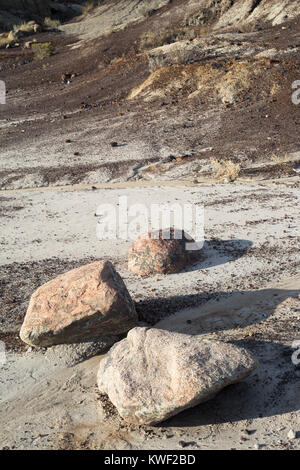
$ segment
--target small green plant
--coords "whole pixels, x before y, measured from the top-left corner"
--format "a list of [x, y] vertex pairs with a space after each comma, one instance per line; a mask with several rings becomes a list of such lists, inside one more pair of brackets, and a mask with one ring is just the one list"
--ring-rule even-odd
[[37, 60], [41, 60], [54, 54], [55, 50], [55, 49], [51, 42], [47, 42], [43, 43], [38, 43], [32, 44], [32, 49], [34, 53], [34, 58]]
[[56, 30], [60, 28], [61, 24], [59, 20], [53, 19], [49, 17], [46, 17], [44, 21], [44, 27], [47, 29], [52, 30]]

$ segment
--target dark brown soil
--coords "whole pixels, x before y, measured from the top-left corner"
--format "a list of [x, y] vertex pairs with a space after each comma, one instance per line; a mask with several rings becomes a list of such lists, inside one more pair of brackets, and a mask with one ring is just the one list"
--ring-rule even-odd
[[[79, 39], [75, 37], [68, 37], [59, 32], [43, 33], [36, 36], [37, 41], [51, 41], [55, 47], [55, 55], [40, 61], [34, 60], [32, 51], [19, 48], [0, 50], [1, 79], [6, 81], [8, 92], [8, 103], [4, 111], [0, 111], [0, 116], [8, 121], [12, 120], [31, 117], [36, 113], [49, 113], [59, 110], [65, 119], [55, 119], [52, 123], [47, 119], [28, 122], [22, 125], [26, 132], [22, 134], [19, 126], [2, 129], [1, 143], [4, 148], [17, 140], [19, 147], [42, 135], [52, 134], [62, 129], [71, 129], [75, 122], [83, 126], [99, 117], [103, 118], [119, 116], [121, 122], [126, 122], [126, 116], [136, 113], [137, 130], [151, 122], [153, 133], [159, 136], [162, 146], [165, 142], [176, 144], [176, 136], [164, 135], [165, 115], [175, 115], [177, 109], [185, 108], [192, 118], [198, 116], [207, 109], [208, 102], [186, 101], [186, 97], [179, 94], [166, 100], [157, 100], [146, 105], [137, 101], [124, 100], [129, 92], [149, 76], [148, 62], [145, 54], [138, 54], [138, 40], [144, 32], [158, 27], [160, 15], [159, 11], [143, 22], [131, 25], [124, 30], [113, 33], [106, 37], [92, 40], [78, 48], [70, 49], [68, 45], [75, 44]], [[300, 122], [299, 109], [291, 100], [291, 84], [300, 77], [299, 54], [291, 49], [299, 43], [298, 34], [300, 23], [299, 19], [286, 24], [286, 29], [265, 25], [263, 29], [252, 35], [249, 41], [267, 48], [283, 49], [290, 48], [290, 53], [282, 60], [276, 60], [276, 72], [281, 78], [281, 92], [262, 100], [258, 99], [261, 82], [257, 83], [243, 100], [225, 109], [221, 102], [219, 105], [222, 110], [219, 132], [213, 136], [214, 156], [218, 158], [230, 158], [240, 151], [245, 161], [256, 162], [270, 157], [271, 152], [286, 153], [300, 150], [298, 127]], [[262, 172], [271, 177], [294, 174], [290, 164], [276, 166], [268, 166], [255, 172]], [[273, 73], [272, 60], [269, 65], [264, 68], [265, 83], [272, 83]], [[70, 87], [60, 81], [63, 73], [76, 73]], [[162, 120], [153, 123], [152, 118], [154, 112], [163, 106], [165, 111]], [[23, 97], [12, 105], [14, 96]], [[179, 19], [175, 16], [171, 18], [175, 25]], [[253, 175], [253, 170], [247, 170], [247, 176]], [[208, 135], [204, 143], [212, 142]], [[187, 157], [181, 164], [189, 162]], [[173, 5], [183, 3], [177, 0]], [[50, 182], [54, 177], [49, 174]], [[217, 59], [208, 59], [211, 63]], [[85, 169], [78, 167], [79, 172]], [[120, 61], [112, 61], [119, 57]], [[135, 138], [133, 134], [128, 138]]]

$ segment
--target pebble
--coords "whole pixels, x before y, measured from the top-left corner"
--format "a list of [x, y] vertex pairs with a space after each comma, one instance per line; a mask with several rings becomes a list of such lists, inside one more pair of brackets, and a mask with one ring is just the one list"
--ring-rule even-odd
[[295, 431], [291, 429], [288, 433], [287, 436], [289, 440], [293, 440], [296, 439], [296, 431]]

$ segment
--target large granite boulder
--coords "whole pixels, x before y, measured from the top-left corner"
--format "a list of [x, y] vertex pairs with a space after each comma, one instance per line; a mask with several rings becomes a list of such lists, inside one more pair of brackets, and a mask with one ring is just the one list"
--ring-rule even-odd
[[133, 272], [140, 275], [145, 276], [157, 273], [162, 273], [162, 274], [179, 272], [183, 269], [190, 263], [199, 257], [199, 250], [195, 251], [189, 249], [190, 244], [195, 243], [193, 239], [182, 230], [168, 228], [163, 230], [154, 230], [140, 236], [138, 238], [129, 249], [128, 260], [128, 269]]
[[230, 344], [210, 341], [200, 336], [186, 335], [153, 328], [134, 328], [128, 333], [127, 338], [114, 345], [105, 357], [101, 360], [98, 375], [98, 386], [101, 393], [106, 393], [120, 414], [126, 421], [137, 424], [146, 424], [151, 425], [161, 422], [185, 409], [195, 406], [212, 398], [223, 388], [247, 377], [257, 366], [257, 362], [247, 351]]
[[32, 296], [30, 302], [20, 334], [21, 339], [32, 346], [45, 347], [59, 344], [70, 343], [105, 336], [124, 334], [136, 325], [137, 317], [134, 304], [123, 281], [110, 262], [106, 261], [98, 261], [70, 271], [41, 286]]

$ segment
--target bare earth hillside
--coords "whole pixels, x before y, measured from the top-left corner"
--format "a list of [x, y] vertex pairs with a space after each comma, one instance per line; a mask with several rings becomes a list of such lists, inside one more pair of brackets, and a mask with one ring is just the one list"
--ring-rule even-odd
[[[100, 2], [66, 1], [0, 1], [0, 79], [6, 84], [6, 104], [0, 104], [0, 340], [5, 342], [7, 361], [0, 369], [0, 448], [15, 449], [299, 449], [299, 365], [292, 362], [293, 342], [300, 339], [299, 327], [300, 291], [299, 263], [300, 73], [300, 4], [292, 0], [104, 0]], [[153, 427], [126, 425], [106, 398], [97, 393], [96, 378], [100, 356], [78, 363], [67, 349], [32, 350], [22, 343], [18, 336], [32, 292], [42, 284], [75, 267], [100, 259], [110, 259], [124, 280], [136, 305], [139, 321], [155, 327], [232, 342], [249, 349], [261, 364], [253, 376], [224, 390], [212, 400]], [[205, 240], [202, 259], [179, 273], [141, 278], [127, 270], [127, 254], [130, 242], [122, 240], [100, 240], [96, 237], [97, 207], [104, 203], [117, 205], [120, 196], [126, 195], [131, 202], [144, 204], [180, 202], [205, 206]], [[296, 439], [288, 439], [289, 430], [296, 430]]]

